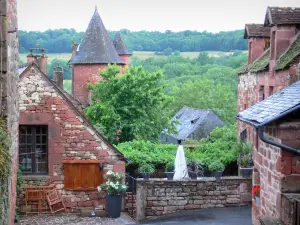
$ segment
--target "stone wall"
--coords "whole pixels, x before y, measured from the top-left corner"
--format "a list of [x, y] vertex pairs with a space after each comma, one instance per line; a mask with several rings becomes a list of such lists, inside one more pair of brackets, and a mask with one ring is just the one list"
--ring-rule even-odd
[[[100, 71], [104, 69], [109, 65], [106, 64], [80, 64], [76, 65], [73, 65], [73, 93], [74, 97], [78, 100], [84, 105], [88, 105], [89, 103], [89, 98], [90, 92], [87, 87], [88, 82], [89, 83], [94, 83], [102, 80], [102, 78], [100, 74]], [[125, 66], [120, 66], [121, 72], [123, 75], [125, 72]]]
[[204, 178], [200, 180], [176, 181], [172, 181], [157, 179], [151, 179], [150, 181], [138, 180], [137, 183], [137, 220], [140, 221], [148, 219], [155, 218], [169, 214], [189, 210], [224, 207], [231, 206], [238, 206], [251, 204], [251, 190], [252, 184], [251, 179], [244, 179], [240, 177], [223, 177], [220, 181], [216, 181], [215, 178]]
[[10, 147], [10, 151], [12, 162], [11, 169], [11, 175], [7, 181], [9, 194], [9, 208], [6, 204], [7, 216], [0, 217], [0, 224], [13, 224], [15, 213], [16, 189], [17, 156], [18, 148], [18, 123], [19, 117], [17, 84], [18, 80], [17, 68], [18, 66], [18, 47], [17, 27], [18, 29], [17, 20], [17, 0], [0, 0], [0, 55], [0, 81], [1, 85], [0, 90], [1, 95], [0, 98], [0, 117], [6, 117], [7, 121], [7, 128], [9, 133], [11, 145]]
[[[23, 186], [34, 184], [56, 184], [56, 188], [59, 190], [66, 202], [66, 207], [84, 207], [88, 206], [103, 207], [105, 204], [105, 195], [96, 191], [68, 191], [64, 189], [64, 179], [63, 160], [101, 160], [104, 165], [103, 171], [104, 175], [109, 169], [118, 172], [125, 173], [125, 164], [122, 155], [115, 149], [102, 137], [98, 135], [84, 119], [83, 117], [74, 110], [62, 95], [45, 76], [41, 74], [36, 66], [32, 65], [25, 73], [21, 75], [19, 84], [20, 100], [20, 125], [48, 125], [48, 175], [44, 176], [37, 176], [23, 175]], [[18, 197], [22, 204], [24, 203], [24, 193]], [[40, 183], [39, 180], [44, 180]]]

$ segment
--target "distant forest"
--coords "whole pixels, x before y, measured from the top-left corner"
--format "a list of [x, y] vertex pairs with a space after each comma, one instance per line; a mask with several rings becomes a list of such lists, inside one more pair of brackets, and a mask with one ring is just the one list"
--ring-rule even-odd
[[[139, 31], [135, 32], [123, 29], [121, 33], [126, 43], [131, 51], [150, 51], [161, 52], [170, 48], [174, 51], [188, 52], [211, 51], [218, 51], [245, 50], [247, 49], [247, 43], [243, 38], [243, 30], [240, 30], [216, 33], [191, 31], [174, 32], [170, 31], [162, 32]], [[72, 41], [79, 43], [83, 36], [84, 32], [78, 32], [73, 29], [57, 29], [55, 30], [48, 30], [44, 32], [32, 31], [19, 31], [20, 51], [22, 53], [27, 53], [29, 48], [35, 47], [36, 43], [38, 43], [40, 47], [45, 48], [48, 53], [66, 53], [71, 52]], [[113, 38], [116, 32], [114, 31], [109, 31], [109, 35]]]

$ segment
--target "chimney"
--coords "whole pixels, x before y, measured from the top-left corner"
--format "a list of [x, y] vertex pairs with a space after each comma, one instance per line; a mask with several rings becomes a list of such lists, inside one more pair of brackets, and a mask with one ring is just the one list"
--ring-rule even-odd
[[78, 48], [79, 44], [74, 41], [72, 43], [72, 57], [75, 56]]
[[45, 49], [41, 48], [40, 48], [38, 44], [36, 44], [36, 48], [30, 48], [30, 54], [27, 55], [27, 61], [28, 63], [33, 62], [35, 62], [39, 67], [42, 71], [44, 73], [47, 75], [48, 74], [47, 67], [48, 69], [48, 65], [47, 58], [48, 58], [45, 54]]
[[244, 38], [249, 40], [248, 41], [248, 64], [252, 64], [256, 59], [260, 57], [269, 46], [270, 38], [270, 28], [268, 27], [264, 27], [264, 25], [262, 24], [246, 24], [245, 29]]
[[63, 79], [64, 81], [63, 72], [63, 68], [58, 64], [54, 69], [53, 73], [53, 77], [54, 81], [59, 87], [63, 89]]

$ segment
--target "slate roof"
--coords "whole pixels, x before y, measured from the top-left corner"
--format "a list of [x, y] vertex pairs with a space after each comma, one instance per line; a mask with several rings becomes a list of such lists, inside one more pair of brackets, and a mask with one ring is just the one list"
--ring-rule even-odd
[[264, 37], [269, 38], [270, 36], [270, 27], [264, 27], [264, 25], [262, 24], [246, 24], [245, 27], [244, 38], [247, 39], [253, 37]]
[[75, 112], [86, 124], [87, 126], [93, 130], [95, 134], [113, 150], [117, 152], [120, 156], [124, 157], [123, 153], [121, 152], [109, 142], [105, 139], [103, 135], [92, 125], [86, 117], [82, 110], [78, 110], [80, 109], [77, 107], [81, 107], [77, 104], [78, 101], [72, 96], [68, 94], [62, 89], [53, 81], [45, 74], [41, 70], [38, 65], [34, 63], [30, 63], [26, 68], [20, 75], [19, 73], [20, 77], [24, 71], [25, 73], [25, 70], [29, 69], [34, 66], [36, 68], [37, 68], [40, 73], [54, 88], [66, 102]]
[[266, 26], [270, 26], [280, 24], [300, 24], [300, 8], [290, 7], [269, 7], [268, 6], [267, 11], [265, 18], [265, 22], [264, 25]]
[[116, 49], [118, 54], [121, 55], [132, 55], [129, 51], [122, 37], [120, 32], [117, 32], [114, 39], [113, 43]]
[[274, 69], [277, 70], [281, 70], [288, 66], [294, 59], [300, 55], [300, 32], [299, 32], [296, 39], [295, 40], [283, 54], [279, 57], [277, 61]]
[[300, 105], [300, 80], [290, 86], [277, 93], [276, 93], [264, 100], [239, 113], [237, 117], [240, 120], [251, 123], [256, 126], [262, 123], [264, 123], [272, 119], [290, 109]]
[[239, 74], [247, 73], [248, 72], [252, 72], [254, 73], [266, 70], [268, 68], [270, 59], [270, 48], [268, 48], [264, 53], [251, 64], [250, 65], [246, 65], [239, 70], [238, 73]]
[[96, 9], [82, 40], [78, 48], [75, 56], [70, 59], [70, 64], [93, 64], [97, 63], [102, 64], [114, 63], [119, 64], [126, 64], [119, 56], [107, 31], [97, 10]]
[[18, 74], [20, 75], [26, 70], [29, 65], [31, 65], [31, 63], [27, 63], [25, 64], [19, 65], [18, 68]]
[[199, 109], [195, 109], [185, 106], [179, 111], [178, 111], [172, 119], [174, 121], [178, 121], [179, 123], [180, 124], [176, 124], [176, 130], [179, 132], [176, 134], [171, 134], [169, 135], [179, 140], [183, 140], [185, 139], [191, 134], [204, 122], [206, 118], [210, 113], [214, 113], [214, 111], [213, 110]]

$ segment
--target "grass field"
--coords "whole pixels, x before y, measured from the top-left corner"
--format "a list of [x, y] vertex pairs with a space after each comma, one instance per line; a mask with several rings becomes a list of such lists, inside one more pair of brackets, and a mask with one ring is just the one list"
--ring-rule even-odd
[[[133, 54], [134, 57], [136, 57], [141, 60], [146, 59], [151, 57], [160, 58], [164, 58], [168, 56], [158, 56], [153, 53], [155, 52], [139, 51], [134, 51]], [[60, 53], [52, 54], [54, 53], [49, 53], [48, 55], [47, 53], [48, 59], [48, 63], [52, 63], [50, 62], [54, 59], [60, 59], [68, 61], [71, 57], [71, 53]], [[232, 52], [224, 52], [212, 51], [208, 51], [209, 56], [214, 57], [218, 57], [232, 54]], [[189, 58], [194, 58], [198, 57], [199, 53], [200, 52], [181, 52], [181, 56]], [[23, 60], [21, 61], [26, 62], [26, 60], [27, 54], [20, 54], [20, 60]]]

